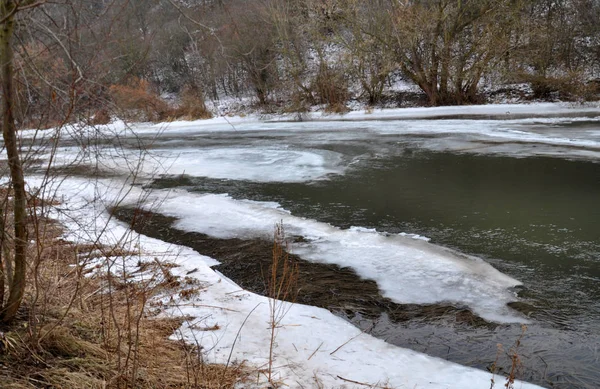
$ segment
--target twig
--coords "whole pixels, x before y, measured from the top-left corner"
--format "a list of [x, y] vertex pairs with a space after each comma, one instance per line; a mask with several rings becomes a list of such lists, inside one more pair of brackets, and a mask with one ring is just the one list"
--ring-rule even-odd
[[191, 303], [193, 304], [168, 304], [169, 307], [183, 307], [188, 306], [196, 308], [197, 307], [202, 307], [219, 309], [228, 311], [233, 312], [240, 312], [240, 311], [228, 308], [217, 306], [201, 304], [197, 304]]
[[225, 375], [232, 356], [235, 345], [240, 334], [242, 329], [252, 313], [263, 303], [259, 303], [250, 311], [239, 328], [232, 345], [230, 351], [224, 371], [224, 375]]
[[361, 382], [348, 379], [345, 378], [338, 375], [337, 374], [337, 378], [342, 380], [348, 382], [352, 383], [369, 387], [373, 387], [373, 385], [366, 383]]
[[321, 347], [322, 346], [324, 342], [321, 342], [321, 343], [313, 353], [309, 356], [308, 360], [310, 360], [316, 353]]
[[225, 119], [225, 120], [234, 130], [235, 131], [237, 132], [237, 130], [235, 126], [229, 121], [225, 115], [220, 116]]
[[386, 386], [382, 386], [375, 384], [370, 384], [357, 381], [345, 378], [338, 375], [337, 374], [337, 378], [342, 380], [348, 382], [360, 385], [365, 386], [372, 388], [388, 389], [390, 388]]
[[364, 333], [369, 332], [371, 331], [374, 326], [374, 322], [369, 329], [361, 332], [348, 340], [331, 352], [330, 355], [332, 355], [344, 346]]
[[224, 293], [227, 295], [233, 294], [241, 292], [246, 292], [247, 294], [247, 291], [243, 289], [238, 289], [240, 290], [236, 290], [231, 292]]

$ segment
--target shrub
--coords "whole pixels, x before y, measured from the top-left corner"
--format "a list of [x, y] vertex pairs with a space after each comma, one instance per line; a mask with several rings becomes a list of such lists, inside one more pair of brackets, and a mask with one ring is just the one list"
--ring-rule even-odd
[[123, 117], [130, 120], [143, 121], [161, 121], [167, 119], [169, 112], [169, 107], [156, 93], [152, 92], [147, 81], [136, 78], [130, 80], [127, 85], [111, 85], [109, 92], [113, 101]]
[[181, 102], [178, 108], [174, 109], [172, 113], [172, 117], [177, 118], [181, 118], [186, 120], [207, 119], [212, 118], [212, 113], [207, 110], [202, 93], [195, 88], [185, 88], [182, 93], [181, 98]]
[[313, 89], [316, 93], [318, 99], [318, 103], [327, 105], [325, 111], [329, 112], [342, 113], [348, 110], [345, 105], [349, 95], [347, 81], [342, 72], [339, 72], [325, 64], [321, 64], [313, 84]]
[[591, 90], [582, 80], [581, 75], [575, 73], [557, 76], [526, 75], [522, 76], [524, 81], [529, 82], [532, 88], [534, 98], [543, 99], [551, 99], [556, 98], [564, 100], [571, 100], [586, 99], [589, 97]]

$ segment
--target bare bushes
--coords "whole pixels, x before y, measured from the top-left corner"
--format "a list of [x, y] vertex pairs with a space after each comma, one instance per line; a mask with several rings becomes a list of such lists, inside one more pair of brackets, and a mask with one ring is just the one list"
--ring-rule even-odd
[[348, 111], [346, 104], [349, 97], [348, 84], [343, 72], [330, 66], [323, 62], [319, 65], [319, 69], [313, 82], [312, 88], [317, 96], [317, 103], [325, 105], [325, 111], [332, 113], [344, 113]]
[[177, 119], [191, 120], [212, 118], [212, 114], [207, 110], [202, 93], [195, 88], [185, 88], [181, 94], [181, 101], [179, 105], [175, 107], [170, 106], [154, 91], [149, 82], [138, 78], [134, 78], [124, 85], [112, 85], [109, 90], [111, 98], [115, 105], [120, 116], [131, 121], [149, 121], [153, 122], [166, 121]]
[[18, 127], [23, 128], [48, 128], [58, 125], [70, 111], [70, 100], [68, 95], [70, 85], [71, 71], [63, 59], [55, 56], [47, 47], [38, 42], [31, 42], [22, 46], [15, 47], [15, 68], [20, 70], [14, 74], [15, 93], [13, 97], [13, 108]]
[[594, 83], [585, 82], [583, 77], [576, 73], [570, 73], [562, 76], [550, 76], [532, 75], [528, 74], [519, 76], [522, 80], [530, 84], [532, 89], [534, 99], [575, 101], [576, 100], [597, 100], [599, 89], [595, 87]]
[[156, 93], [151, 90], [148, 82], [138, 78], [133, 78], [125, 85], [113, 85], [109, 87], [110, 95], [118, 110], [121, 116], [129, 120], [138, 121], [162, 121], [167, 119], [169, 110], [168, 106]]

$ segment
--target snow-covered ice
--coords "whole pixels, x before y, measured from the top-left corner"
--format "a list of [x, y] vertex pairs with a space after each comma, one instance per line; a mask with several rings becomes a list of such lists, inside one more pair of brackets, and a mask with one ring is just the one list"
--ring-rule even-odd
[[[324, 150], [298, 150], [282, 147], [268, 147], [260, 148], [248, 147], [230, 147], [191, 149], [159, 149], [153, 154], [159, 158], [153, 159], [168, 161], [164, 166], [168, 174], [178, 175], [183, 174], [192, 176], [255, 181], [260, 182], [266, 181], [285, 182], [301, 182], [315, 180], [324, 177], [329, 174], [340, 174], [344, 170], [341, 164], [341, 154]], [[151, 163], [145, 163], [146, 170], [155, 171], [160, 166], [155, 166]]]
[[[223, 116], [205, 120], [187, 121], [175, 121], [164, 123], [135, 123], [127, 124], [119, 119], [108, 125], [101, 125], [92, 127], [80, 125], [68, 125], [60, 129], [60, 136], [64, 138], [80, 138], [83, 134], [87, 137], [114, 136], [119, 137], [134, 136], [168, 136], [199, 132], [233, 132], [258, 131], [284, 128], [287, 122], [293, 127], [314, 127], [315, 122], [326, 127], [328, 122], [356, 122], [360, 125], [370, 121], [384, 121], [445, 118], [470, 121], [464, 117], [474, 116], [481, 120], [491, 116], [497, 121], [559, 121], [569, 118], [574, 121], [578, 118], [600, 117], [600, 106], [595, 104], [541, 103], [534, 104], [499, 104], [464, 106], [381, 109], [370, 111], [354, 111], [344, 114], [330, 114], [322, 112], [302, 114], [298, 122], [298, 114], [280, 115], [269, 115]], [[30, 130], [19, 131], [21, 138], [26, 139], [56, 136], [56, 130], [49, 129], [44, 131]], [[538, 118], [532, 119], [517, 119], [527, 115]]]
[[[327, 115], [315, 113], [304, 122], [285, 121], [286, 116], [272, 117], [270, 121], [255, 115], [227, 118], [223, 117], [200, 121], [153, 124], [139, 123], [128, 126], [119, 121], [110, 125], [94, 127], [66, 126], [61, 132], [61, 138], [76, 141], [77, 145], [61, 151], [62, 159], [55, 163], [68, 164], [77, 156], [89, 165], [98, 165], [108, 170], [127, 172], [133, 168], [126, 162], [140, 152], [134, 149], [140, 145], [151, 149], [142, 167], [144, 173], [186, 174], [192, 176], [270, 182], [303, 182], [325, 178], [332, 174], [343, 174], [349, 161], [341, 154], [319, 146], [325, 144], [343, 144], [354, 141], [376, 145], [388, 142], [384, 146], [408, 142], [425, 149], [486, 154], [508, 154], [512, 156], [551, 156], [569, 158], [600, 159], [600, 108], [594, 105], [547, 104], [499, 105], [396, 109], [380, 110], [372, 113], [352, 112], [345, 115]], [[20, 133], [23, 139], [57, 137], [57, 133], [53, 131], [40, 132], [24, 131]], [[101, 142], [95, 150], [85, 145], [89, 138]], [[92, 151], [97, 151], [102, 158], [96, 159]], [[478, 119], [462, 117], [474, 114]], [[120, 146], [128, 140], [125, 150]], [[523, 117], [519, 115], [532, 115], [537, 117]]]

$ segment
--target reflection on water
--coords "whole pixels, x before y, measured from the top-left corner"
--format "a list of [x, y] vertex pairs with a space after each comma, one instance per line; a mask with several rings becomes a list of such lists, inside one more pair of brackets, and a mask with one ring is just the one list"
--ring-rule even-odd
[[[523, 340], [520, 352], [525, 366], [524, 379], [546, 386], [565, 388], [593, 388], [600, 382], [600, 287], [600, 243], [597, 224], [600, 219], [600, 164], [551, 158], [511, 158], [408, 150], [359, 160], [345, 175], [310, 183], [259, 183], [195, 178], [182, 176], [154, 181], [157, 187], [184, 186], [200, 192], [228, 193], [234, 197], [277, 202], [294, 214], [330, 223], [343, 228], [358, 226], [394, 233], [409, 232], [427, 236], [434, 242], [485, 258], [502, 271], [522, 281], [525, 286], [518, 292], [523, 302], [519, 308], [534, 320]], [[355, 323], [392, 343], [468, 365], [487, 368], [497, 356], [497, 343], [502, 343], [507, 351], [522, 331], [518, 325], [504, 325], [494, 328], [468, 328], [455, 324], [393, 323], [385, 317], [374, 320], [355, 317]], [[328, 149], [347, 154], [347, 145], [328, 145]]]

